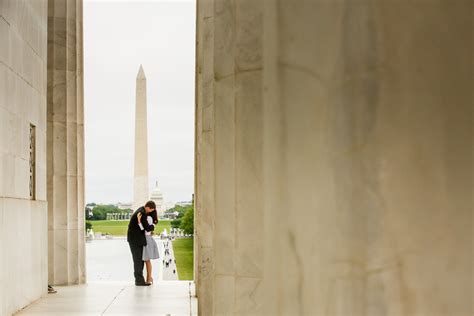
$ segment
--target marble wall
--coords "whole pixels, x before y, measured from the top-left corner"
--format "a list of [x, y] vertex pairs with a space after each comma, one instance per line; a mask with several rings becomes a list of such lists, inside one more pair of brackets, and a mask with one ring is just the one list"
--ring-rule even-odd
[[472, 315], [473, 283], [473, 207], [472, 52], [471, 2], [431, 0], [408, 2], [273, 0], [226, 1], [199, 0], [197, 17], [196, 220], [199, 311], [201, 315]]
[[[47, 1], [1, 0], [0, 5], [0, 315], [8, 315], [37, 299], [47, 291], [48, 264], [47, 260], [47, 212], [46, 189], [46, 121], [47, 23]], [[36, 182], [35, 199], [31, 201], [29, 188], [30, 176], [30, 140], [29, 136], [30, 124], [36, 126]]]
[[[0, 293], [0, 315], [8, 315], [37, 299], [47, 291], [47, 284], [77, 284], [85, 281], [84, 239], [83, 207], [84, 203], [84, 183], [82, 51], [82, 1], [44, 0], [1, 0], [0, 6], [0, 141]], [[35, 125], [35, 197], [30, 198], [30, 125]]]

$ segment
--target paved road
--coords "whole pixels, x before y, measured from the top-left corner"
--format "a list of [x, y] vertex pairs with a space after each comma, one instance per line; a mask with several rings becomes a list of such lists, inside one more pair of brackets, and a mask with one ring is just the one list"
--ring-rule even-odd
[[[160, 255], [165, 253], [165, 250], [168, 250], [169, 254], [165, 255], [162, 259], [160, 263], [163, 267], [162, 269], [163, 273], [162, 278], [163, 276], [163, 280], [178, 280], [178, 272], [176, 267], [174, 253], [172, 243], [171, 241], [161, 241], [163, 246], [163, 252], [160, 252]], [[165, 263], [164, 265], [163, 263], [163, 259], [166, 263], [167, 259], [169, 261], [171, 258], [171, 262], [167, 268]]]

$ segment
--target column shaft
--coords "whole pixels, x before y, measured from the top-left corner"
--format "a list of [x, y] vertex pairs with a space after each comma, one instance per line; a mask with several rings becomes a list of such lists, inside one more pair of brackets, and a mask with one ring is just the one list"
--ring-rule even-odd
[[48, 149], [47, 153], [48, 169], [49, 261], [49, 283], [54, 284], [76, 284], [85, 282], [84, 187], [84, 134], [83, 107], [82, 18], [82, 0], [48, 0], [48, 102], [47, 109], [48, 127], [47, 131]]

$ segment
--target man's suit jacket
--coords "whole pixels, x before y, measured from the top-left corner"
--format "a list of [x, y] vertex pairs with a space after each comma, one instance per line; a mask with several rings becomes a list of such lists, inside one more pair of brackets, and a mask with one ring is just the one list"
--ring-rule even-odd
[[[154, 225], [149, 225], [146, 219], [147, 215], [144, 207], [140, 207], [140, 208], [136, 210], [133, 214], [131, 218], [128, 226], [127, 237], [127, 241], [131, 244], [137, 246], [145, 246], [147, 245], [144, 229], [145, 231], [154, 231]], [[137, 217], [138, 213], [142, 213], [141, 223], [143, 224], [144, 230], [141, 230], [138, 224], [138, 219]]]

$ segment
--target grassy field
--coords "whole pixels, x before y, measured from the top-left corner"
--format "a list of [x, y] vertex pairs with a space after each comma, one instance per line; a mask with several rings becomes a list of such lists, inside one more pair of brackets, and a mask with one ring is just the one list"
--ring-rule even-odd
[[178, 274], [180, 280], [193, 280], [193, 238], [186, 238], [182, 239], [177, 239], [173, 241], [173, 248], [176, 261], [177, 268]]
[[[92, 224], [92, 228], [94, 232], [108, 233], [109, 235], [118, 236], [126, 236], [129, 221], [127, 220], [120, 221], [100, 220], [96, 220], [94, 221], [86, 221]], [[170, 221], [159, 221], [157, 226], [155, 229], [155, 233], [158, 234], [162, 232], [166, 228], [169, 233], [171, 226]]]

